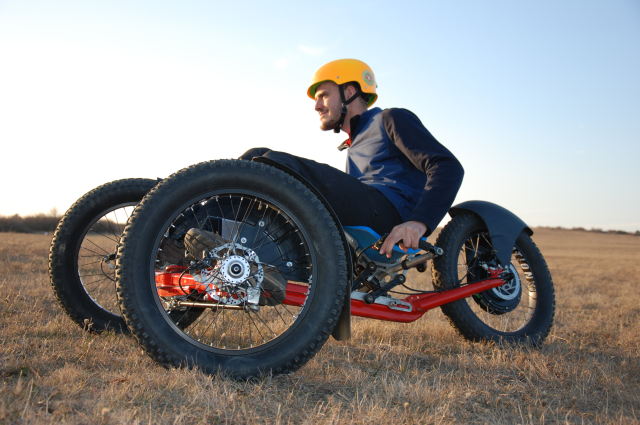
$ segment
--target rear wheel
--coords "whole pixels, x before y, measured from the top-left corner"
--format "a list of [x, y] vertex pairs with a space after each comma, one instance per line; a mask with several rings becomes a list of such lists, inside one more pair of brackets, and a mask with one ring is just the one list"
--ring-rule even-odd
[[[238, 378], [246, 378], [264, 373], [284, 373], [296, 370], [313, 357], [327, 339], [336, 323], [346, 294], [346, 258], [339, 231], [323, 204], [303, 184], [281, 171], [263, 164], [235, 160], [201, 163], [180, 171], [162, 182], [139, 205], [126, 228], [120, 247], [117, 267], [118, 293], [124, 316], [135, 337], [149, 355], [163, 365], [197, 367], [209, 373], [222, 372]], [[199, 311], [199, 317], [188, 325], [171, 315], [177, 308], [184, 312]], [[188, 253], [185, 259], [170, 253], [162, 247], [174, 245], [186, 246]]]
[[93, 332], [101, 332], [109, 328], [121, 333], [127, 329], [119, 310], [115, 288], [115, 274], [116, 250], [126, 223], [137, 204], [158, 181], [147, 179], [124, 179], [111, 182], [98, 187], [89, 192], [76, 201], [62, 218], [53, 237], [49, 259], [49, 269], [52, 288], [59, 303], [68, 316], [81, 327]]
[[525, 232], [521, 233], [515, 242], [510, 263], [501, 266], [494, 252], [489, 233], [484, 223], [476, 214], [464, 213], [453, 218], [439, 235], [436, 245], [444, 250], [444, 254], [433, 261], [432, 271], [435, 288], [441, 290], [450, 289], [484, 279], [488, 277], [487, 268], [502, 267], [512, 272], [515, 277], [503, 285], [442, 306], [442, 310], [456, 330], [465, 338], [475, 342], [485, 340], [537, 344], [542, 343], [548, 334], [552, 325], [555, 311], [555, 299], [552, 279], [544, 259], [535, 244]]

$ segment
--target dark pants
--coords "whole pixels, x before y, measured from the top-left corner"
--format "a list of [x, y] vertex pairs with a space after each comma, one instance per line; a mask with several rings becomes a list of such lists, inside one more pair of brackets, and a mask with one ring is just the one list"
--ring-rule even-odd
[[321, 193], [334, 211], [343, 226], [368, 226], [380, 234], [388, 233], [395, 226], [403, 222], [402, 218], [393, 204], [378, 190], [361, 182], [356, 178], [333, 167], [304, 158], [299, 157], [283, 152], [273, 151], [267, 148], [253, 148], [244, 153], [239, 159], [250, 160], [256, 157], [264, 157], [284, 165], [304, 178]]

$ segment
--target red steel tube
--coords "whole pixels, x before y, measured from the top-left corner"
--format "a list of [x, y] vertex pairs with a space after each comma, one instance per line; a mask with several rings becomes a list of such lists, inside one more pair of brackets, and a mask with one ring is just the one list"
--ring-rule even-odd
[[[502, 285], [504, 281], [498, 277], [493, 277], [469, 284], [461, 287], [438, 293], [419, 294], [409, 296], [401, 301], [411, 304], [413, 308], [411, 312], [391, 309], [388, 305], [376, 304], [367, 304], [360, 300], [351, 300], [351, 315], [381, 320], [399, 322], [411, 322], [420, 318], [429, 310], [440, 306]], [[155, 278], [160, 296], [181, 295], [175, 292], [180, 291], [178, 284], [179, 279], [184, 289], [203, 285], [193, 281], [192, 275], [184, 274], [180, 280], [180, 273], [158, 273]], [[303, 306], [310, 287], [289, 282], [287, 286], [287, 291], [283, 304], [297, 306]]]
[[436, 297], [421, 297], [421, 295], [414, 295], [407, 297], [404, 301], [412, 304], [419, 309], [427, 310], [461, 299], [465, 298], [477, 293], [482, 292], [502, 285], [506, 282], [499, 278], [489, 278], [457, 288], [436, 294]]
[[377, 304], [367, 304], [360, 300], [351, 300], [351, 315], [381, 320], [400, 322], [411, 322], [420, 318], [429, 310], [440, 306], [502, 285], [505, 282], [499, 278], [489, 278], [450, 290], [444, 292], [412, 295], [402, 300], [412, 305], [414, 309], [410, 312], [391, 309], [387, 305]]

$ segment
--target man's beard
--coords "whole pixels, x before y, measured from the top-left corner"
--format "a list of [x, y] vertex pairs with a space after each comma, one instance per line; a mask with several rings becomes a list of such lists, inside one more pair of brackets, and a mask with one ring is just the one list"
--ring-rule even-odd
[[321, 131], [327, 131], [335, 129], [338, 125], [340, 118], [341, 112], [340, 114], [341, 108], [339, 107], [332, 110], [328, 110], [330, 111], [324, 115], [326, 116], [328, 115], [330, 119], [326, 121], [321, 120], [320, 127]]

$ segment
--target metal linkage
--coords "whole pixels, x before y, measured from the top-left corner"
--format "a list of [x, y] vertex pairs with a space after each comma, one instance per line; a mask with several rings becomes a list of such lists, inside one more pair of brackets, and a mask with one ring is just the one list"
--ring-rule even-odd
[[[421, 239], [418, 246], [427, 252], [420, 255], [407, 255], [404, 260], [396, 262], [392, 264], [387, 264], [371, 261], [364, 257], [360, 260], [369, 261], [365, 264], [361, 262], [364, 269], [353, 282], [352, 290], [357, 291], [367, 289], [368, 293], [364, 294], [362, 300], [367, 304], [373, 304], [379, 297], [386, 296], [388, 291], [399, 285], [403, 285], [406, 282], [405, 271], [415, 267], [422, 267], [424, 272], [426, 262], [442, 254], [443, 250]], [[385, 234], [370, 247], [375, 251], [378, 251], [386, 239], [389, 234]], [[379, 282], [383, 281], [386, 275], [391, 279], [384, 285]]]
[[[395, 273], [401, 270], [407, 270], [417, 266], [425, 262], [443, 254], [442, 248], [437, 247], [424, 240], [420, 239], [419, 242], [419, 248], [428, 252], [425, 254], [419, 255], [412, 258], [408, 257], [397, 265], [388, 268], [386, 272], [390, 274]], [[380, 238], [372, 247], [375, 250], [379, 250], [389, 234], [387, 233]], [[402, 243], [402, 240], [397, 242]]]

